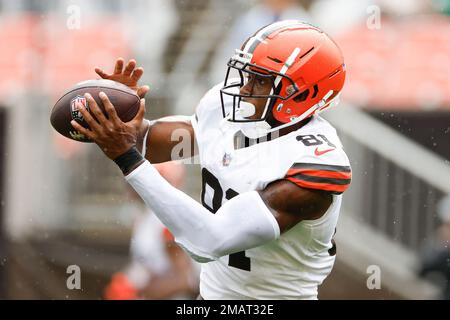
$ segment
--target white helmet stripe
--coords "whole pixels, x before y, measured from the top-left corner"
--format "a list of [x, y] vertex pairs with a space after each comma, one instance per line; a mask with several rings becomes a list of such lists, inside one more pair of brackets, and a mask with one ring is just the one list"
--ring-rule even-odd
[[[295, 48], [284, 64], [279, 72], [279, 73], [284, 75], [295, 60], [301, 51], [301, 49], [297, 47], [298, 48]], [[277, 87], [282, 78], [281, 76], [277, 76], [274, 83], [275, 87]]]
[[296, 20], [283, 20], [285, 21], [281, 21], [273, 23], [265, 27], [259, 31], [253, 36], [248, 40], [243, 50], [246, 53], [253, 53], [256, 48], [257, 45], [262, 42], [272, 33], [281, 28], [296, 24], [300, 24], [303, 22]]

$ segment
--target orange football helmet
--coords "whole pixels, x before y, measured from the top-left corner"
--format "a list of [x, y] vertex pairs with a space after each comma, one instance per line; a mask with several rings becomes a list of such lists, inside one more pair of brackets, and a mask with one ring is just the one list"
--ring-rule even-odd
[[[326, 34], [318, 28], [309, 24], [294, 20], [286, 20], [271, 24], [261, 29], [248, 39], [229, 61], [224, 85], [221, 91], [223, 117], [233, 122], [265, 122], [266, 134], [294, 124], [321, 111], [335, 103], [344, 84], [345, 78], [345, 66], [342, 53], [336, 43]], [[267, 95], [240, 94], [239, 90], [245, 85], [248, 74], [255, 74], [261, 77], [270, 77], [273, 81], [271, 92]], [[247, 119], [251, 112], [243, 110], [249, 105], [241, 100], [246, 97], [261, 98], [267, 98], [265, 109], [259, 119]], [[237, 72], [238, 76], [233, 79], [230, 75]]]

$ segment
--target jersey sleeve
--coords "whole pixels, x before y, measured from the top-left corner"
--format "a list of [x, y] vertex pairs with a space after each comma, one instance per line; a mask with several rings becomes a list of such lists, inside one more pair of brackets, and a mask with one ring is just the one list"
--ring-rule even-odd
[[348, 158], [340, 144], [336, 143], [334, 147], [313, 146], [309, 146], [302, 148], [302, 153], [296, 159], [287, 172], [285, 178], [290, 181], [303, 188], [326, 191], [335, 194], [341, 194], [349, 188], [351, 181], [352, 173], [350, 163]]

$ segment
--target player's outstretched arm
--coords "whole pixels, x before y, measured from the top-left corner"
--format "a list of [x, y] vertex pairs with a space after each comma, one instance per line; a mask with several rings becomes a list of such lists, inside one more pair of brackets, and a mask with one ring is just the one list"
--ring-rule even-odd
[[332, 194], [302, 188], [287, 180], [281, 180], [273, 183], [261, 191], [244, 192], [225, 202], [214, 215], [200, 204], [179, 190], [174, 188], [164, 180], [150, 163], [145, 162], [125, 177], [125, 178], [163, 223], [167, 226], [175, 237], [176, 242], [181, 246], [195, 259], [200, 262], [205, 262], [217, 259], [222, 256], [256, 247], [278, 238], [281, 233], [286, 231], [303, 220], [313, 220], [322, 216], [328, 209], [332, 201]]

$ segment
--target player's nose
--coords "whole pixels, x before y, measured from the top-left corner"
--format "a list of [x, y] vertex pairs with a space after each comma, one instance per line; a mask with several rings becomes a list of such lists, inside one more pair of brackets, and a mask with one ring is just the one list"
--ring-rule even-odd
[[240, 88], [240, 94], [243, 95], [250, 95], [252, 94], [253, 86], [251, 83], [251, 81], [248, 81], [245, 85]]

